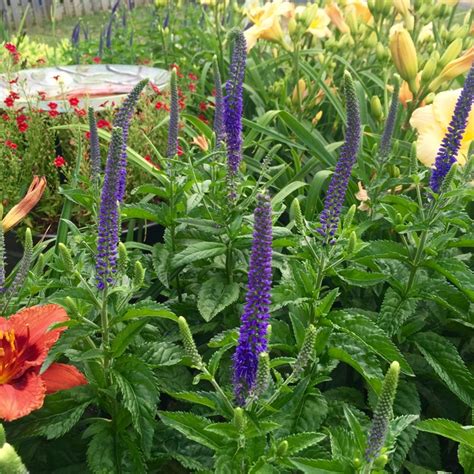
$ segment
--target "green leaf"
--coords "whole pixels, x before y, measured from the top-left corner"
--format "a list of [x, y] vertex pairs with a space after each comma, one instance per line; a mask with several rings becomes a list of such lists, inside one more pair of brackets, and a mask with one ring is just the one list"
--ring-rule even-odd
[[227, 283], [223, 276], [214, 276], [205, 282], [201, 287], [198, 297], [198, 308], [204, 320], [208, 322], [228, 306], [236, 301], [239, 296], [239, 286], [237, 282]]
[[432, 332], [418, 333], [414, 338], [414, 341], [428, 363], [434, 370], [439, 377], [443, 380], [450, 390], [469, 406], [472, 406], [474, 399], [474, 378], [468, 370], [465, 365], [455, 346], [447, 339]]
[[343, 269], [338, 271], [337, 273], [339, 277], [351, 285], [363, 287], [372, 286], [380, 283], [385, 281], [389, 277], [382, 273], [372, 272], [368, 272], [353, 268], [351, 269]]
[[133, 339], [142, 329], [148, 322], [145, 320], [138, 320], [130, 323], [122, 330], [116, 335], [112, 342], [111, 349], [115, 357], [120, 357], [125, 351]]
[[350, 430], [354, 437], [357, 444], [357, 448], [359, 449], [360, 454], [364, 453], [366, 441], [366, 437], [359, 421], [347, 404], [344, 404], [344, 415], [349, 425]]
[[460, 444], [458, 450], [458, 458], [459, 462], [463, 468], [465, 473], [470, 473], [474, 472], [474, 448], [468, 446], [464, 444]]
[[87, 454], [87, 462], [89, 467], [94, 474], [109, 474], [113, 472], [117, 472], [117, 467], [115, 464], [115, 434], [113, 431], [113, 426], [111, 421], [106, 424], [104, 422], [101, 426], [97, 423], [98, 426], [88, 445]]
[[298, 189], [302, 187], [307, 185], [307, 183], [299, 181], [294, 181], [288, 184], [282, 189], [272, 198], [271, 203], [273, 209], [288, 196]]
[[474, 446], [474, 426], [463, 426], [454, 421], [445, 419], [427, 419], [429, 420], [424, 420], [417, 424], [417, 430], [423, 431], [439, 435], [452, 440], [466, 445], [472, 449]]
[[358, 314], [354, 315], [343, 311], [335, 311], [329, 314], [328, 318], [334, 326], [334, 327], [350, 336], [390, 363], [397, 360], [400, 364], [401, 371], [408, 375], [414, 375], [413, 371], [404, 357], [399, 350], [382, 330], [372, 321], [368, 318]]
[[408, 252], [406, 248], [403, 244], [394, 241], [378, 240], [366, 242], [366, 244], [353, 258], [354, 261], [372, 259], [393, 259], [405, 261], [408, 256]]
[[196, 442], [216, 451], [222, 447], [223, 440], [221, 436], [206, 430], [206, 428], [213, 423], [208, 419], [188, 412], [169, 412], [159, 411], [160, 418], [164, 424], [173, 428], [183, 434], [188, 438]]
[[125, 321], [133, 319], [142, 318], [146, 318], [150, 317], [155, 318], [163, 318], [172, 320], [177, 322], [178, 317], [171, 311], [166, 307], [158, 303], [149, 303], [145, 305], [142, 304], [130, 307], [126, 312], [120, 319], [120, 321]]
[[166, 210], [164, 209], [163, 205], [159, 204], [145, 203], [138, 203], [140, 204], [128, 205], [123, 205], [120, 210], [121, 216], [130, 219], [141, 219], [154, 222], [164, 223], [165, 214]]
[[412, 298], [402, 297], [392, 288], [389, 288], [385, 294], [377, 324], [381, 328], [390, 336], [396, 333], [406, 320], [412, 316], [415, 312], [418, 302], [417, 300]]
[[171, 392], [168, 394], [177, 399], [201, 405], [206, 406], [212, 409], [216, 409], [216, 404], [213, 398], [213, 394], [204, 391], [192, 392], [187, 391], [185, 392]]
[[277, 440], [276, 443], [277, 445], [283, 441], [288, 441], [288, 448], [286, 454], [288, 456], [294, 455], [306, 448], [313, 445], [318, 443], [324, 439], [326, 435], [322, 433], [312, 432], [305, 432], [296, 434]]
[[344, 466], [342, 462], [337, 461], [333, 460], [319, 459], [295, 458], [291, 458], [290, 461], [296, 468], [300, 469], [303, 473], [308, 474], [323, 474], [344, 473], [348, 473], [352, 471], [348, 466]]
[[149, 343], [139, 347], [143, 350], [139, 357], [151, 366], [158, 367], [172, 366], [180, 363], [184, 356], [183, 348], [173, 343], [167, 342], [157, 342], [155, 343]]
[[185, 250], [182, 251], [173, 257], [172, 262], [173, 266], [176, 267], [184, 266], [190, 263], [196, 262], [196, 261], [221, 255], [225, 253], [227, 248], [224, 244], [216, 242], [211, 242], [201, 241], [187, 246]]

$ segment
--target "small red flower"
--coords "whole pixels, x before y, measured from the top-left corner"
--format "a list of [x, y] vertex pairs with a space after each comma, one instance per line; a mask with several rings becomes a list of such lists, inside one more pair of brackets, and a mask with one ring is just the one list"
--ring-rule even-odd
[[182, 99], [181, 98], [178, 102], [179, 107], [182, 111], [184, 109], [186, 105], [185, 106], [185, 101]]
[[15, 100], [10, 96], [9, 96], [3, 100], [6, 106], [11, 108], [12, 107], [14, 106], [14, 102]]
[[56, 110], [58, 106], [58, 104], [54, 102], [50, 102], [49, 101], [48, 106], [51, 110]]
[[205, 115], [201, 113], [201, 114], [198, 115], [198, 119], [204, 123], [208, 124], [209, 122], [209, 121], [205, 116]]
[[44, 101], [45, 99], [46, 101], [46, 92], [42, 91], [38, 91], [38, 93], [40, 100]]
[[15, 143], [7, 139], [4, 143], [9, 148], [15, 150], [18, 148], [18, 145]]
[[18, 129], [20, 133], [23, 133], [27, 131], [29, 126], [28, 125], [26, 122], [19, 122], [18, 124], [17, 122]]
[[164, 108], [164, 104], [162, 102], [158, 101], [155, 105], [155, 107], [158, 111], [159, 110]]
[[55, 110], [50, 110], [48, 113], [50, 117], [54, 118], [58, 116], [59, 114], [59, 112]]
[[66, 163], [66, 161], [63, 156], [59, 155], [54, 159], [54, 166], [58, 168], [59, 168], [65, 165]]
[[72, 107], [76, 107], [79, 103], [79, 99], [76, 97], [72, 97], [68, 99], [69, 103]]
[[13, 44], [9, 42], [4, 45], [5, 49], [6, 49], [11, 53], [15, 53], [17, 50], [16, 46]]
[[202, 100], [199, 104], [199, 109], [202, 111], [206, 111], [208, 109], [208, 105], [204, 102]]
[[179, 145], [178, 144], [177, 150], [177, 154], [178, 156], [182, 156], [184, 152], [183, 151], [181, 146]]
[[85, 133], [85, 137], [88, 141], [89, 140], [91, 135], [90, 132], [91, 131], [86, 131]]
[[104, 119], [99, 119], [97, 122], [97, 127], [103, 129], [101, 128], [106, 128], [111, 129], [112, 127], [111, 123], [108, 121]]
[[195, 74], [191, 73], [189, 73], [188, 76], [189, 79], [193, 81], [197, 81], [198, 79], [198, 78]]
[[9, 115], [5, 113], [3, 114], [2, 115], [2, 119], [5, 121], [9, 121], [10, 119]]
[[154, 92], [158, 95], [162, 95], [162, 93], [158, 87], [153, 83], [151, 83], [151, 86]]
[[85, 116], [87, 112], [85, 111], [87, 110], [83, 109], [75, 108], [74, 110], [75, 114], [79, 117], [81, 117]]
[[19, 79], [18, 75], [15, 79], [9, 81], [9, 84], [14, 85], [12, 84], [17, 84]]
[[188, 87], [190, 92], [195, 92], [196, 90], [196, 85], [194, 83], [190, 83]]
[[92, 61], [97, 64], [100, 64], [101, 62], [102, 61], [100, 57], [96, 56], [92, 58]]

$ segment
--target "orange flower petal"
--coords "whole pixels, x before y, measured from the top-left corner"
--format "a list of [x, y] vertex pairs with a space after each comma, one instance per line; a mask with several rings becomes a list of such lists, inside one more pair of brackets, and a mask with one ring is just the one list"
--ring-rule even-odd
[[0, 419], [11, 421], [27, 415], [33, 411], [42, 407], [46, 391], [45, 384], [39, 375], [33, 371], [29, 371], [20, 378], [10, 383], [0, 385]]
[[44, 192], [47, 183], [45, 177], [41, 177], [35, 176], [24, 198], [6, 214], [2, 221], [3, 231], [6, 232], [20, 222], [33, 208], [40, 200]]
[[58, 305], [51, 304], [49, 305], [32, 307], [24, 309], [12, 316], [8, 321], [10, 325], [14, 330], [17, 339], [27, 344], [27, 347], [22, 356], [24, 363], [24, 368], [41, 365], [44, 361], [49, 350], [58, 339], [60, 335], [67, 327], [61, 327], [48, 331], [49, 327], [57, 323], [68, 321], [69, 317], [64, 309]]
[[72, 388], [81, 385], [87, 384], [87, 381], [83, 374], [74, 366], [60, 363], [54, 363], [40, 376], [46, 385], [46, 393], [54, 393], [58, 391]]

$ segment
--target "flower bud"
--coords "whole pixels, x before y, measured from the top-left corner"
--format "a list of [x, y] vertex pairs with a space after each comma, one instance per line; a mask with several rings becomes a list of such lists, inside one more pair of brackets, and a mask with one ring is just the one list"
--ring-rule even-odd
[[29, 474], [21, 459], [11, 444], [5, 443], [0, 449], [0, 473], [17, 474]]
[[410, 0], [393, 0], [393, 4], [397, 12], [399, 13], [404, 17], [408, 15], [410, 10]]
[[376, 48], [376, 55], [377, 59], [381, 61], [381, 60], [385, 59], [386, 55], [386, 51], [384, 46], [382, 43], [378, 42]]
[[258, 366], [255, 385], [253, 389], [251, 394], [253, 398], [258, 399], [264, 394], [267, 389], [270, 382], [270, 361], [268, 353], [264, 352], [260, 352], [258, 359]]
[[290, 213], [295, 221], [296, 227], [298, 231], [301, 235], [305, 235], [306, 233], [306, 226], [304, 220], [298, 198], [294, 198], [291, 205], [290, 209]]
[[349, 209], [343, 221], [343, 229], [346, 229], [351, 227], [353, 219], [355, 215], [356, 210], [356, 206], [354, 203]]
[[434, 99], [436, 96], [436, 95], [433, 91], [426, 96], [424, 100], [425, 104], [425, 105], [429, 105], [433, 103]]
[[58, 248], [61, 261], [66, 272], [72, 274], [74, 271], [74, 265], [73, 260], [71, 254], [69, 250], [64, 243], [60, 242], [58, 245]]
[[195, 343], [190, 329], [185, 318], [181, 316], [178, 319], [178, 324], [180, 332], [186, 355], [190, 358], [193, 366], [199, 369], [202, 365], [202, 359], [198, 351]]
[[388, 456], [385, 454], [379, 455], [376, 459], [374, 463], [374, 467], [377, 469], [383, 469], [388, 462]]
[[301, 375], [304, 369], [307, 365], [314, 351], [314, 347], [316, 339], [316, 329], [314, 325], [310, 324], [306, 330], [304, 340], [294, 365], [292, 374], [295, 378]]
[[293, 104], [296, 105], [301, 101], [302, 102], [304, 98], [308, 95], [308, 92], [306, 86], [306, 82], [302, 78], [298, 80], [297, 86], [295, 86], [292, 95], [292, 99], [291, 99]]
[[119, 242], [118, 247], [118, 251], [117, 268], [118, 272], [122, 275], [126, 274], [126, 273], [128, 266], [128, 253], [125, 245], [123, 242]]
[[382, 106], [380, 100], [378, 96], [372, 96], [370, 104], [371, 106], [371, 112], [375, 119], [380, 121], [383, 117], [383, 113]]
[[437, 63], [434, 57], [430, 57], [427, 61], [422, 71], [421, 80], [424, 84], [428, 82], [432, 79], [436, 72], [437, 67]]
[[238, 432], [241, 434], [244, 432], [246, 427], [247, 421], [245, 417], [245, 413], [243, 409], [240, 407], [238, 407], [234, 409], [234, 423], [236, 427]]
[[279, 443], [279, 444], [276, 451], [276, 456], [279, 457], [284, 457], [288, 451], [288, 449], [289, 445], [287, 440], [284, 440]]
[[377, 36], [374, 30], [373, 32], [371, 32], [366, 41], [367, 48], [368, 47], [372, 49], [376, 47], [377, 43]]
[[458, 57], [462, 49], [462, 43], [463, 45], [462, 39], [458, 38], [451, 42], [451, 43], [447, 48], [444, 53], [441, 57], [439, 61], [440, 66], [443, 67]]
[[356, 231], [352, 231], [350, 235], [349, 241], [347, 247], [347, 254], [350, 255], [353, 253], [356, 247], [357, 243], [357, 236], [355, 232]]
[[474, 61], [474, 47], [471, 47], [469, 50], [465, 51], [463, 55], [447, 64], [433, 82], [429, 86], [430, 91], [436, 91], [443, 82], [448, 81], [460, 75], [469, 70], [471, 66]]
[[404, 79], [410, 84], [415, 81], [418, 70], [418, 63], [415, 45], [409, 33], [405, 28], [399, 26], [392, 30], [389, 43], [392, 59], [399, 74]]
[[145, 270], [142, 265], [140, 261], [136, 261], [134, 268], [133, 279], [133, 286], [136, 288], [141, 288], [144, 282], [145, 272]]
[[347, 24], [348, 25], [351, 32], [352, 33], [356, 33], [358, 29], [358, 22], [356, 14], [354, 10], [350, 10], [346, 15], [345, 19]]

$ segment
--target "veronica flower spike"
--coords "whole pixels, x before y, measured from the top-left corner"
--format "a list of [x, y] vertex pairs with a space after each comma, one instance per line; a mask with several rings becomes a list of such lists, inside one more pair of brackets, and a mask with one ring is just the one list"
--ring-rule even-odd
[[445, 178], [452, 166], [456, 161], [466, 129], [474, 98], [474, 65], [472, 65], [455, 106], [451, 121], [443, 138], [439, 147], [430, 179], [430, 186], [433, 191], [438, 193]]
[[326, 240], [329, 244], [335, 244], [334, 236], [337, 230], [340, 216], [346, 193], [352, 169], [356, 162], [361, 140], [361, 124], [359, 106], [353, 82], [351, 75], [346, 71], [344, 77], [347, 115], [346, 135], [344, 144], [341, 148], [340, 155], [333, 174], [326, 195], [324, 208], [320, 216], [321, 227], [317, 230]]
[[235, 397], [238, 405], [243, 406], [256, 383], [259, 359], [260, 354], [268, 349], [267, 332], [270, 315], [269, 308], [271, 300], [272, 268], [272, 210], [269, 196], [261, 193], [257, 198], [257, 206], [254, 212], [254, 228], [252, 246], [249, 266], [246, 302], [242, 316], [238, 344], [233, 359], [233, 380]]

